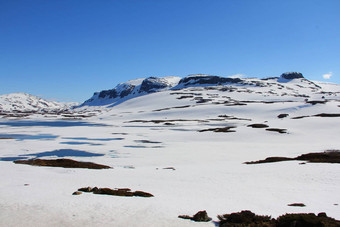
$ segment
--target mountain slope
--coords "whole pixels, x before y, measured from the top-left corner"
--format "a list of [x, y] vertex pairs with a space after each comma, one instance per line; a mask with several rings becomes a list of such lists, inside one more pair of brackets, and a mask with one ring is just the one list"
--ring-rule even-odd
[[104, 90], [100, 92], [96, 92], [92, 97], [83, 103], [80, 107], [85, 106], [92, 106], [111, 105], [115, 105], [120, 103], [124, 101], [135, 97], [152, 93], [172, 88], [176, 84], [177, 84], [180, 79], [179, 77], [166, 77], [162, 78], [152, 77], [148, 77], [150, 78], [145, 78], [127, 81], [127, 82], [119, 84], [114, 88], [109, 90]]
[[61, 103], [48, 101], [38, 97], [29, 94], [23, 93], [10, 93], [12, 94], [8, 94], [2, 95], [0, 97], [0, 112], [41, 112], [39, 113], [46, 112], [50, 112], [61, 111], [67, 109], [69, 105]]
[[[152, 77], [134, 80], [119, 84], [113, 89], [94, 93], [93, 97], [83, 103], [80, 107], [86, 107], [91, 106], [95, 108], [100, 106], [111, 107], [130, 99], [149, 94], [158, 92], [162, 92], [170, 90], [179, 90], [194, 87], [204, 87], [208, 89], [225, 91], [225, 95], [235, 96], [232, 92], [241, 93], [250, 93], [244, 98], [249, 98], [248, 102], [254, 99], [278, 100], [317, 99], [324, 99], [326, 94], [329, 98], [335, 97], [338, 90], [333, 91], [335, 87], [328, 89], [332, 86], [327, 86], [326, 90], [321, 86], [304, 78], [301, 73], [293, 72], [284, 73], [279, 77], [275, 77], [262, 79], [254, 78], [228, 78], [216, 76], [199, 74], [195, 75], [190, 75], [184, 78], [174, 77], [170, 77], [160, 78]], [[207, 102], [204, 98], [202, 102]]]

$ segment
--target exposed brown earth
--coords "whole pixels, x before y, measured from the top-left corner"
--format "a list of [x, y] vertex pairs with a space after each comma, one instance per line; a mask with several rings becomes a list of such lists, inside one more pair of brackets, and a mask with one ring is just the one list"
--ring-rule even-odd
[[294, 158], [282, 157], [269, 157], [263, 160], [253, 161], [249, 162], [245, 162], [245, 164], [256, 164], [267, 163], [285, 161], [297, 160], [302, 161], [306, 161], [314, 163], [340, 163], [340, 150], [326, 150], [325, 152], [313, 153], [304, 154]]
[[317, 216], [313, 213], [305, 214], [307, 213], [290, 214], [286, 214], [281, 216], [276, 219], [272, 218], [269, 216], [263, 216], [257, 215], [251, 212], [252, 211], [240, 211], [242, 212], [220, 215], [218, 217], [221, 222], [218, 223], [220, 227], [263, 227], [261, 226], [270, 227], [340, 227], [340, 221], [334, 219], [327, 216], [326, 213], [319, 213]]
[[340, 150], [326, 150], [325, 152], [315, 153], [310, 153], [301, 155], [295, 158], [296, 160], [300, 160], [312, 162], [323, 163], [340, 163]]
[[28, 160], [17, 160], [13, 162], [16, 164], [24, 164], [36, 166], [45, 166], [54, 167], [73, 168], [78, 168], [97, 169], [107, 169], [112, 167], [104, 165], [103, 165], [90, 162], [81, 162], [70, 159], [32, 159]]
[[[216, 226], [223, 227], [340, 227], [340, 221], [327, 216], [327, 214], [323, 212], [316, 215], [313, 213], [306, 213], [288, 214], [282, 215], [275, 219], [270, 216], [264, 215], [258, 215], [248, 210], [242, 210], [244, 211], [228, 214], [218, 215], [219, 222], [215, 222]], [[207, 222], [211, 220], [206, 211], [200, 211], [193, 216], [183, 215], [178, 216], [179, 218], [186, 219], [198, 222]]]
[[208, 222], [212, 220], [212, 218], [208, 217], [207, 213], [204, 209], [204, 211], [200, 211], [198, 212], [193, 216], [183, 215], [179, 215], [178, 217], [183, 219], [187, 219], [197, 222]]
[[130, 197], [134, 196], [139, 197], [155, 197], [151, 194], [146, 192], [140, 191], [138, 191], [132, 192], [131, 189], [127, 188], [121, 188], [115, 189], [107, 188], [103, 188], [93, 187], [95, 188], [89, 187], [85, 187], [83, 188], [79, 188], [78, 191], [81, 192], [91, 192], [94, 194], [99, 194], [117, 196]]

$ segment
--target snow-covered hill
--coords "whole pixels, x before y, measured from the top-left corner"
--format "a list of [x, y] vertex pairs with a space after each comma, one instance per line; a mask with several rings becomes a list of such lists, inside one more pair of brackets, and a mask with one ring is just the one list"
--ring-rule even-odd
[[66, 109], [70, 107], [72, 104], [68, 104], [49, 101], [43, 99], [29, 94], [23, 93], [10, 93], [12, 94], [8, 94], [2, 95], [0, 97], [0, 112], [4, 112], [7, 113], [11, 112], [32, 113], [39, 113], [58, 112]]
[[152, 77], [148, 77], [150, 78], [145, 78], [127, 81], [127, 82], [119, 84], [114, 88], [110, 90], [104, 90], [100, 92], [96, 92], [91, 98], [83, 103], [80, 107], [85, 106], [95, 106], [110, 105], [112, 106], [120, 103], [126, 100], [136, 97], [152, 93], [169, 89], [176, 85], [181, 78], [177, 77], [166, 77], [162, 78]]
[[[162, 92], [170, 90], [179, 90], [192, 87], [203, 87], [225, 91], [225, 95], [229, 95], [233, 92], [240, 93], [245, 93], [252, 94], [243, 97], [251, 100], [255, 98], [273, 100], [279, 100], [316, 99], [333, 98], [339, 94], [339, 86], [325, 86], [325, 84], [318, 84], [309, 80], [304, 78], [302, 74], [297, 72], [284, 73], [279, 77], [275, 77], [262, 79], [254, 78], [228, 78], [203, 74], [191, 75], [183, 78], [175, 77], [170, 77], [160, 78], [152, 77], [134, 80], [119, 84], [113, 89], [94, 93], [93, 97], [86, 101], [80, 106], [79, 110], [90, 109], [95, 109], [101, 106], [108, 107], [112, 107], [125, 101], [134, 98], [157, 92]], [[93, 108], [86, 108], [91, 106]]]

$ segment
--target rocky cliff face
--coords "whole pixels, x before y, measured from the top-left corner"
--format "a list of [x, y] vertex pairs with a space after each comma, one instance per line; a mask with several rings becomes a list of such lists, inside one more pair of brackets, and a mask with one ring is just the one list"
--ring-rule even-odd
[[180, 87], [186, 87], [198, 85], [220, 85], [228, 83], [239, 83], [243, 81], [239, 78], [228, 78], [216, 76], [208, 75], [203, 75], [199, 74], [197, 75], [191, 75], [184, 78], [180, 80], [177, 86]]

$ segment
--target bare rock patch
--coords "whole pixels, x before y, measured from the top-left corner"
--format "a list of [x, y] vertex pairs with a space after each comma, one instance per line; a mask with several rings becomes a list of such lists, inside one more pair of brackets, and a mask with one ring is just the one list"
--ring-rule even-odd
[[126, 188], [121, 188], [113, 189], [109, 188], [87, 187], [82, 187], [84, 188], [79, 188], [78, 191], [83, 192], [91, 193], [96, 194], [109, 195], [116, 196], [131, 197], [135, 196], [136, 197], [155, 197], [150, 193], [142, 191], [136, 191], [134, 192], [130, 190], [132, 189]]
[[246, 127], [259, 128], [268, 128], [269, 126], [265, 124], [259, 123], [255, 123], [257, 124], [251, 124]]
[[301, 161], [307, 161], [311, 163], [340, 163], [340, 150], [327, 150], [323, 152], [313, 153], [304, 154], [294, 158], [282, 157], [269, 157], [263, 160], [253, 161], [243, 163], [245, 164], [258, 164], [275, 162], [286, 161], [296, 160]]
[[199, 132], [204, 132], [208, 131], [217, 132], [222, 132], [227, 133], [232, 132], [236, 132], [236, 131], [231, 129], [236, 128], [235, 126], [229, 126], [227, 127], [215, 128], [211, 128], [207, 129], [199, 130]]
[[70, 159], [31, 159], [29, 160], [15, 160], [14, 163], [17, 164], [24, 164], [36, 166], [44, 166], [53, 167], [72, 168], [79, 168], [98, 169], [108, 169], [113, 167], [94, 163], [90, 162], [81, 162]]
[[212, 220], [212, 218], [210, 218], [205, 210], [204, 211], [200, 211], [198, 212], [193, 216], [183, 215], [179, 215], [178, 217], [183, 219], [187, 219], [197, 222], [208, 222]]

